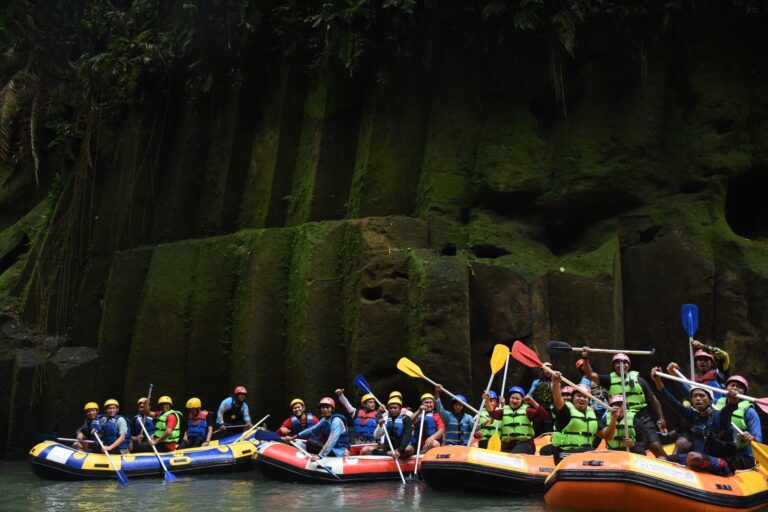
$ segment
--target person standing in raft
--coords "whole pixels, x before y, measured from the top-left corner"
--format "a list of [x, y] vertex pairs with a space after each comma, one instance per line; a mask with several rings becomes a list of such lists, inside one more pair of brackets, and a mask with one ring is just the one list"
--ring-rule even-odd
[[[609, 402], [611, 409], [604, 412], [600, 417], [598, 421], [598, 436], [606, 441], [606, 445], [609, 450], [616, 450], [623, 451], [628, 447], [631, 452], [643, 455], [646, 454], [644, 447], [637, 443], [637, 438], [636, 433], [641, 426], [635, 412], [628, 408], [626, 419], [624, 418], [623, 401], [622, 395], [618, 394], [610, 397]], [[628, 436], [624, 436], [628, 430]], [[625, 423], [628, 428], [625, 430]]]
[[232, 396], [225, 398], [221, 403], [218, 409], [216, 418], [217, 430], [217, 438], [224, 437], [233, 433], [237, 433], [251, 428], [252, 424], [248, 405], [246, 401], [247, 395], [247, 389], [243, 386], [237, 386], [234, 390]]
[[180, 437], [182, 416], [179, 411], [172, 410], [172, 399], [168, 396], [161, 396], [158, 401], [159, 412], [153, 412], [152, 414], [155, 418], [155, 432], [148, 441], [149, 444], [156, 447], [159, 452], [171, 452], [176, 450]]
[[691, 424], [692, 438], [692, 447], [690, 453], [666, 455], [666, 459], [699, 470], [722, 476], [732, 475], [735, 468], [731, 466], [737, 456], [737, 449], [730, 433], [732, 416], [739, 402], [736, 389], [728, 391], [727, 402], [724, 408], [720, 411], [712, 407], [712, 397], [707, 389], [693, 387], [690, 392], [691, 408], [684, 405], [666, 389], [659, 375], [661, 368], [655, 367], [651, 372], [651, 376], [658, 390], [675, 411]]
[[152, 451], [144, 435], [141, 425], [142, 421], [150, 437], [155, 433], [155, 425], [154, 420], [150, 413], [150, 406], [148, 398], [142, 397], [137, 402], [138, 412], [135, 414], [131, 423], [131, 438], [133, 445], [132, 452], [135, 453]]
[[584, 452], [593, 450], [593, 443], [598, 429], [597, 418], [593, 410], [589, 405], [589, 397], [584, 393], [589, 391], [588, 386], [580, 385], [573, 388], [572, 402], [567, 402], [563, 399], [561, 391], [561, 372], [552, 373], [553, 395], [556, 414], [555, 425], [556, 430], [552, 435], [552, 450], [555, 464], [559, 463], [564, 457], [572, 453]]
[[419, 431], [421, 427], [421, 420], [420, 415], [424, 413], [424, 431], [421, 435], [422, 441], [421, 453], [425, 453], [430, 449], [441, 446], [440, 442], [445, 432], [445, 425], [441, 416], [435, 409], [435, 402], [434, 395], [430, 393], [424, 393], [421, 397], [421, 405], [412, 417], [412, 423], [414, 430], [411, 443], [415, 446], [419, 439]]
[[457, 398], [466, 403], [467, 401], [466, 397], [460, 394], [451, 400], [451, 411], [447, 411], [441, 403], [440, 394], [443, 386], [437, 385], [435, 389], [436, 401], [436, 409], [441, 416], [446, 427], [444, 438], [444, 445], [466, 445], [469, 439], [474, 426], [473, 417], [465, 411], [465, 407]]
[[130, 453], [131, 441], [129, 427], [129, 420], [123, 416], [118, 414], [119, 410], [119, 404], [117, 400], [113, 399], [108, 399], [104, 404], [105, 414], [98, 417], [102, 433], [99, 434], [104, 446], [103, 451], [115, 454], [126, 454]]
[[[302, 431], [316, 425], [320, 420], [307, 410], [304, 401], [300, 398], [294, 398], [290, 404], [292, 415], [284, 421], [278, 429], [277, 434], [283, 437], [283, 440], [290, 436], [296, 436]], [[313, 438], [318, 441], [316, 434]]]
[[695, 349], [694, 360], [694, 380], [699, 383], [722, 389], [725, 389], [725, 375], [730, 366], [730, 357], [727, 352], [714, 346], [708, 346], [697, 340], [691, 340], [691, 346]]
[[[397, 397], [393, 397], [388, 400], [387, 409], [388, 413], [386, 417], [382, 413], [378, 418], [378, 425], [374, 433], [375, 438], [378, 440], [379, 444], [372, 452], [373, 455], [387, 455], [397, 459], [410, 457], [414, 453], [414, 449], [411, 444], [412, 432], [413, 431], [410, 417], [402, 412], [402, 400]], [[395, 452], [390, 451], [384, 432], [385, 428]]]
[[[632, 410], [638, 420], [637, 442], [641, 443], [657, 457], [664, 457], [665, 453], [657, 433], [657, 428], [666, 432], [667, 425], [661, 405], [646, 380], [639, 376], [638, 372], [630, 371], [631, 365], [630, 359], [626, 354], [620, 353], [615, 355], [612, 360], [613, 373], [599, 375], [592, 369], [589, 359], [589, 347], [584, 346], [582, 350], [582, 358], [584, 362], [582, 368], [583, 373], [594, 383], [608, 389], [608, 396], [622, 394], [621, 369], [623, 365], [625, 381], [627, 409]], [[658, 419], [654, 425], [651, 415], [651, 408]]]
[[493, 410], [489, 393], [484, 393], [485, 407], [492, 419], [501, 420], [500, 432], [503, 452], [526, 454], [535, 454], [533, 421], [550, 417], [546, 410], [530, 396], [526, 396], [524, 389], [518, 386], [514, 386], [509, 389], [509, 405], [505, 405], [504, 396], [500, 401], [502, 408]]
[[189, 414], [187, 421], [187, 429], [183, 436], [180, 448], [189, 448], [204, 447], [209, 446], [213, 432], [214, 415], [208, 411], [202, 409], [201, 399], [194, 397], [188, 400], [186, 404]]
[[103, 434], [97, 417], [99, 416], [99, 408], [97, 402], [87, 402], [83, 409], [86, 417], [84, 423], [76, 432], [75, 436], [77, 441], [73, 443], [72, 447], [76, 449], [87, 451], [99, 451], [100, 449], [93, 435], [93, 430], [101, 437]]
[[[344, 389], [336, 389], [335, 392], [339, 401], [348, 413], [353, 422], [353, 435], [356, 444], [374, 444], [376, 441], [374, 437], [374, 432], [377, 425], [377, 417], [379, 413], [375, 399], [373, 394], [367, 393], [362, 396], [360, 402], [362, 407], [356, 408], [352, 406], [344, 394]], [[355, 447], [355, 449], [351, 450], [353, 454], [361, 454], [360, 447]], [[366, 451], [372, 450], [372, 447], [362, 447], [370, 449]]]
[[307, 442], [307, 451], [316, 455], [311, 455], [310, 460], [315, 461], [320, 457], [331, 456], [341, 457], [349, 455], [350, 437], [347, 421], [344, 415], [334, 412], [335, 402], [331, 397], [323, 397], [319, 403], [321, 418], [317, 424], [301, 431], [295, 436], [286, 436], [285, 441], [292, 441], [297, 438], [306, 438], [311, 435], [317, 433], [325, 440], [323, 444], [310, 438]]

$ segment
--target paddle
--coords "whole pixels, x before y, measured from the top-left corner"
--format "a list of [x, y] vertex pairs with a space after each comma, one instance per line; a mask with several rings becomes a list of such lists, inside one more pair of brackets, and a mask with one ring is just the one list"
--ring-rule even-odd
[[[159, 453], [155, 445], [151, 443], [151, 437], [148, 433], [145, 426], [143, 421], [139, 423], [145, 436], [148, 441], [148, 443], [152, 448], [161, 466], [164, 471], [164, 481], [168, 482], [176, 480], [176, 477], [168, 470]], [[151, 385], [150, 386], [150, 394], [151, 392]]]
[[118, 469], [115, 464], [109, 453], [105, 449], [105, 447], [98, 434], [94, 430], [93, 435], [104, 452], [108, 460], [115, 472], [118, 480], [121, 485], [127, 485], [128, 481], [127, 477], [123, 471]]
[[412, 476], [413, 480], [418, 480], [418, 473], [419, 460], [420, 452], [422, 444], [422, 436], [424, 428], [425, 418], [426, 412], [422, 410], [421, 412], [419, 433], [417, 446], [416, 459]]
[[242, 440], [247, 438], [249, 434], [265, 421], [267, 421], [265, 420], [271, 416], [268, 414], [260, 420], [255, 424], [247, 430], [242, 433], [235, 442], [238, 442]]
[[[438, 387], [438, 384], [424, 375], [420, 368], [415, 363], [404, 357], [402, 357], [397, 364], [397, 368], [410, 377], [420, 378], [433, 385]], [[469, 410], [477, 414], [479, 411], [470, 405], [458, 398], [453, 393], [442, 387], [442, 391], [463, 405]]]
[[681, 309], [682, 313], [682, 324], [689, 337], [690, 372], [691, 380], [695, 380], [695, 370], [694, 351], [691, 342], [693, 341], [695, 333], [698, 327], [698, 306], [694, 304], [683, 304]]
[[[515, 341], [512, 348], [512, 357], [523, 364], [529, 367], [536, 367], [541, 368], [552, 375], [555, 371], [549, 366], [541, 362], [536, 353], [520, 341]], [[610, 410], [610, 405], [589, 393], [585, 391], [580, 390], [581, 393], [590, 398], [597, 403], [603, 405], [606, 409]], [[581, 389], [575, 384], [561, 375], [561, 380], [574, 388]]]
[[[750, 443], [755, 459], [759, 464], [760, 466], [764, 468], [768, 467], [768, 448], [765, 444], [759, 443], [753, 440]], [[733, 423], [730, 424], [740, 435], [745, 432]]]
[[[501, 440], [498, 432], [501, 421], [497, 420], [494, 433], [489, 440], [487, 444], [487, 449], [491, 451], [501, 451]], [[507, 351], [505, 361], [504, 371], [501, 389], [501, 396], [506, 393], [506, 383], [509, 364], [510, 353], [511, 352]]]
[[[355, 385], [367, 394], [371, 394], [374, 399], [379, 406], [384, 408], [384, 406], [372, 392], [370, 386], [361, 374], [357, 374], [354, 378]], [[394, 457], [394, 448], [386, 426], [384, 427], [384, 434], [389, 448], [393, 455], [392, 457], [396, 464], [400, 478], [403, 484], [406, 484], [406, 482], [399, 463], [398, 459]], [[391, 418], [394, 424], [395, 418]]]
[[[491, 373], [485, 392], [489, 391], [495, 376], [501, 369], [508, 358], [509, 352], [509, 348], [504, 345], [498, 344], [494, 346], [490, 361]], [[480, 413], [477, 413], [474, 420], [472, 430], [466, 446], [470, 446], [473, 440], [480, 418]], [[482, 401], [478, 408], [478, 409], [483, 407]]]
[[[656, 375], [666, 379], [687, 384], [690, 386], [706, 389], [716, 393], [725, 395], [729, 392], [727, 390], [707, 385], [683, 378], [674, 376], [661, 372], [657, 371]], [[746, 400], [757, 404], [759, 408], [767, 414], [768, 414], [768, 397], [757, 398], [745, 395], [738, 394], [737, 397], [742, 400]]]
[[[304, 449], [299, 444], [294, 441], [290, 441], [289, 443], [302, 453], [309, 459], [312, 455]], [[330, 467], [325, 465], [321, 463], [320, 466], [328, 472], [332, 476], [338, 480], [342, 480]], [[317, 455], [320, 462], [324, 461], [324, 458], [318, 455]]]
[[[625, 374], [625, 362], [622, 360], [619, 361], [621, 383], [622, 395], [622, 405], [624, 428], [625, 439], [629, 437], [629, 427], [627, 417], [626, 391]], [[625, 443], [625, 447], [627, 452], [631, 451], [630, 450], [629, 446]]]
[[[630, 350], [608, 349], [598, 349], [589, 347], [590, 353], [597, 353], [616, 354], [621, 353], [631, 355], [644, 355], [653, 356], [655, 353], [655, 348], [648, 350]], [[573, 347], [566, 342], [554, 340], [551, 340], [547, 343], [546, 350], [551, 356], [553, 352], [562, 351], [582, 352], [582, 347]]]
[[36, 435], [38, 439], [45, 441], [52, 441], [72, 443], [76, 442], [83, 443], [95, 443], [91, 440], [81, 440], [74, 438], [63, 438], [59, 437], [49, 434], [38, 433]]

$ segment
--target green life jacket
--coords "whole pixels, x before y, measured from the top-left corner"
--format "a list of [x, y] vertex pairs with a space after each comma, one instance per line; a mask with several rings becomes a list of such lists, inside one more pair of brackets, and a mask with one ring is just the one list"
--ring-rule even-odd
[[[732, 414], [731, 422], [743, 431], [748, 431], [748, 427], [745, 420], [746, 411], [750, 408], [754, 407], [753, 403], [745, 400], [739, 402], [736, 410]], [[716, 409], [723, 409], [727, 403], [727, 398], [723, 395], [716, 403]], [[739, 436], [738, 439], [738, 447], [741, 448], [745, 447], [750, 444]]]
[[588, 407], [584, 412], [579, 411], [571, 402], [564, 403], [571, 413], [571, 418], [569, 422], [562, 431], [554, 432], [552, 436], [552, 441], [553, 445], [561, 450], [566, 452], [577, 449], [591, 447], [597, 430], [597, 419], [592, 408]]
[[[637, 412], [645, 408], [647, 405], [645, 398], [645, 394], [639, 380], [639, 375], [637, 371], [631, 371], [625, 374], [626, 397], [627, 409]], [[618, 395], [622, 395], [621, 376], [615, 372], [611, 372], [610, 377], [610, 386], [608, 392], [608, 396]]]
[[[628, 409], [624, 418], [618, 421], [612, 439], [606, 442], [607, 447], [612, 450], [624, 450], [626, 446], [624, 441], [625, 433], [625, 424], [627, 424], [629, 437], [634, 441], [637, 439], [636, 432], [634, 428], [634, 422], [635, 412]], [[607, 410], [604, 416], [607, 424], [610, 424], [611, 418], [611, 411]]]
[[169, 443], [178, 442], [180, 435], [182, 416], [180, 412], [174, 410], [170, 410], [155, 418], [155, 424], [156, 428], [154, 436], [157, 438], [161, 437], [164, 433], [166, 429], [166, 422], [167, 418], [170, 414], [174, 414], [177, 418], [177, 422], [175, 427], [172, 431], [163, 441], [165, 443]]
[[484, 441], [488, 440], [497, 430], [497, 424], [500, 428], [500, 421], [492, 419], [486, 409], [483, 408], [480, 412], [479, 429], [482, 434], [481, 440]]
[[513, 410], [506, 404], [503, 409], [503, 413], [501, 430], [502, 442], [519, 441], [527, 441], [534, 437], [534, 432], [532, 423], [526, 414], [528, 406], [521, 406]]

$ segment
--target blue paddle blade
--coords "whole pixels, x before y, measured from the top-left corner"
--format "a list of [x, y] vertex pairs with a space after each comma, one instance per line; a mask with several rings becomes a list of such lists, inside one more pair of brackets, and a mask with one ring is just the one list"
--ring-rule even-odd
[[693, 304], [682, 304], [682, 323], [685, 330], [688, 334], [690, 338], [693, 338], [698, 326], [698, 318], [699, 314], [697, 305]]
[[118, 480], [121, 485], [125, 485], [129, 482], [128, 481], [127, 477], [123, 471], [119, 470], [117, 472], [117, 476]]
[[164, 478], [165, 481], [168, 482], [173, 481], [177, 479], [170, 471], [166, 470]]
[[322, 467], [332, 476], [336, 479], [339, 480], [341, 480], [341, 478], [328, 466], [323, 465]]
[[354, 382], [356, 386], [366, 393], [371, 393], [370, 389], [371, 389], [368, 383], [365, 379], [361, 374], [357, 374], [354, 378]]
[[282, 439], [279, 435], [269, 431], [263, 430], [257, 430], [252, 437], [260, 441], [279, 441]]

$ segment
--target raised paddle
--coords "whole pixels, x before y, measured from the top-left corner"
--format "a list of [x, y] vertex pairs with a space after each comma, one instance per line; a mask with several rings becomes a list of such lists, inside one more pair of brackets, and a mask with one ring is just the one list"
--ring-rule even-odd
[[[543, 364], [535, 352], [520, 341], [515, 341], [512, 348], [512, 357], [523, 364], [529, 367], [536, 367], [541, 368], [552, 375], [554, 371], [550, 366]], [[610, 405], [596, 397], [590, 393], [583, 391], [580, 387], [561, 375], [561, 380], [572, 387], [579, 390], [579, 392], [587, 396], [607, 409], [611, 409]]]
[[[501, 440], [498, 432], [501, 421], [497, 420], [495, 428], [494, 433], [489, 440], [487, 444], [487, 449], [491, 451], [501, 451]], [[506, 392], [506, 383], [509, 364], [510, 354], [507, 350], [502, 383], [500, 392], [502, 397]]]
[[412, 474], [412, 480], [418, 480], [418, 473], [419, 459], [422, 442], [422, 437], [424, 426], [426, 412], [422, 410], [420, 417], [420, 426], [417, 445], [416, 460], [414, 466], [414, 470]]
[[[342, 480], [330, 467], [323, 464], [322, 463], [325, 459], [319, 455], [317, 455], [320, 463], [320, 466], [328, 472], [332, 476], [338, 480]], [[308, 458], [312, 455], [304, 449], [299, 444], [294, 441], [290, 441], [290, 444], [293, 446]]]
[[[151, 441], [151, 437], [148, 433], [145, 426], [143, 421], [139, 423], [149, 444], [154, 452], [161, 466], [164, 471], [164, 481], [169, 482], [176, 480], [176, 477], [168, 470], [159, 453], [155, 445]], [[151, 387], [150, 390], [151, 393]]]
[[[369, 384], [361, 374], [357, 374], [354, 378], [354, 382], [356, 386], [366, 393], [371, 394], [374, 399], [379, 406], [386, 408], [372, 392]], [[391, 438], [385, 425], [384, 431], [384, 435], [392, 455], [393, 460], [394, 460], [401, 480], [404, 485], [406, 483], [404, 476], [398, 460], [394, 455], [395, 450], [391, 441]], [[395, 418], [392, 418], [393, 424], [394, 425]]]
[[[653, 356], [655, 353], [655, 348], [648, 350], [640, 350], [606, 349], [593, 348], [589, 348], [590, 353], [595, 353], [616, 354], [621, 353], [631, 355], [644, 355]], [[563, 351], [567, 352], [571, 351], [576, 352], [581, 352], [583, 347], [573, 347], [569, 344], [565, 342], [556, 340], [551, 340], [547, 343], [546, 350], [551, 356], [555, 352]]]
[[[494, 346], [490, 361], [491, 374], [487, 385], [485, 391], [489, 391], [495, 376], [502, 368], [509, 355], [509, 348], [504, 345], [498, 344]], [[480, 413], [477, 413], [474, 420], [472, 430], [466, 446], [470, 446], [473, 440], [480, 418]], [[479, 409], [483, 407], [482, 401], [478, 408]]]
[[695, 333], [698, 327], [698, 306], [694, 304], [683, 304], [681, 309], [682, 323], [685, 330], [689, 337], [690, 374], [691, 376], [691, 380], [695, 380], [695, 369], [694, 352], [692, 344], [691, 344], [694, 338]]
[[[433, 385], [438, 387], [438, 384], [424, 375], [420, 368], [413, 362], [407, 358], [403, 357], [397, 362], [397, 368], [410, 377], [420, 378]], [[446, 389], [442, 387], [442, 391], [463, 405], [469, 410], [478, 415], [478, 410], [468, 404]]]
[[[760, 466], [764, 468], [768, 467], [768, 446], [753, 440], [750, 443], [755, 459], [759, 464]], [[740, 435], [745, 432], [733, 423], [730, 424], [736, 431]]]
[[118, 480], [121, 485], [127, 485], [128, 481], [127, 477], [123, 471], [118, 469], [115, 464], [108, 451], [106, 451], [105, 447], [98, 434], [94, 430], [93, 435], [104, 452], [108, 460], [115, 472]]
[[[707, 385], [683, 378], [671, 375], [658, 371], [655, 374], [666, 379], [687, 384], [692, 387], [696, 387], [706, 389], [719, 394], [728, 394], [727, 390]], [[768, 397], [757, 398], [745, 395], [738, 394], [737, 397], [742, 400], [746, 400], [757, 404], [760, 409], [768, 415]]]
[[[622, 397], [622, 407], [623, 415], [624, 431], [625, 439], [629, 437], [629, 428], [627, 416], [626, 392], [625, 371], [625, 362], [622, 360], [619, 361], [621, 383]], [[625, 443], [625, 447], [627, 452], [631, 451], [630, 450], [629, 446]]]

